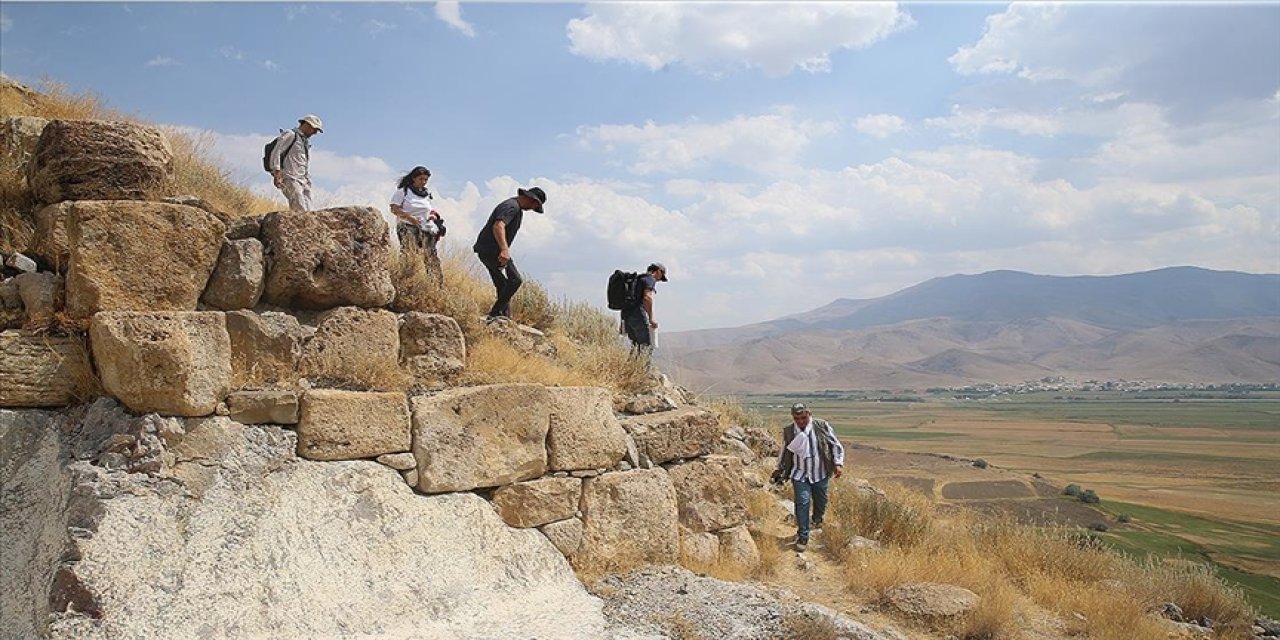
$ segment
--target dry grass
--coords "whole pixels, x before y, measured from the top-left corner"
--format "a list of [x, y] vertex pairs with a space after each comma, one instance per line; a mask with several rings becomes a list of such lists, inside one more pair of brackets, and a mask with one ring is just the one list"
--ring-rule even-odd
[[395, 359], [354, 357], [349, 353], [336, 353], [329, 351], [312, 351], [304, 354], [300, 366], [300, 371], [315, 387], [361, 391], [405, 391], [413, 381], [412, 375]]
[[[174, 153], [174, 167], [176, 186], [179, 195], [191, 195], [201, 198], [219, 210], [232, 215], [243, 215], [278, 210], [279, 203], [261, 197], [233, 178], [228, 170], [209, 160], [209, 140], [170, 129], [165, 132]], [[135, 116], [106, 107], [98, 97], [88, 92], [77, 93], [56, 82], [43, 79], [38, 91], [25, 91], [6, 83], [0, 90], [0, 117], [31, 116], [48, 119], [81, 120], [89, 119], [140, 122]], [[26, 159], [11, 153], [0, 152], [0, 251], [26, 250], [35, 233], [32, 216], [35, 205], [27, 188], [25, 175], [21, 168]]]
[[[925, 496], [905, 489], [892, 489], [883, 497], [862, 492], [852, 482], [838, 481], [835, 488], [824, 536], [830, 551], [850, 569], [850, 588], [872, 599], [881, 599], [891, 587], [910, 582], [939, 582], [968, 588], [983, 598], [978, 609], [962, 619], [938, 626], [947, 632], [972, 639], [1013, 637], [1032, 603], [1054, 613], [1068, 624], [1069, 631], [1101, 640], [1137, 640], [1166, 637], [1168, 630], [1151, 612], [1162, 602], [1176, 602], [1190, 617], [1209, 616], [1220, 623], [1216, 638], [1245, 638], [1253, 615], [1239, 591], [1224, 585], [1205, 564], [1139, 564], [1068, 530], [1032, 528], [967, 512], [940, 516]], [[844, 544], [853, 534], [875, 539], [886, 545], [881, 549], [847, 549]]]
[[793, 610], [784, 617], [782, 625], [786, 631], [788, 640], [838, 640], [847, 636], [840, 632], [832, 618], [814, 615], [809, 615]]
[[765, 579], [777, 576], [782, 567], [782, 563], [789, 555], [785, 553], [780, 539], [762, 533], [752, 532], [752, 536], [757, 546], [759, 557], [759, 563], [753, 571], [752, 576], [758, 579]]
[[699, 397], [699, 404], [719, 413], [722, 427], [739, 426], [746, 428], [759, 428], [768, 429], [769, 425], [764, 415], [757, 411], [745, 409], [739, 400], [732, 396], [716, 396], [712, 397]]

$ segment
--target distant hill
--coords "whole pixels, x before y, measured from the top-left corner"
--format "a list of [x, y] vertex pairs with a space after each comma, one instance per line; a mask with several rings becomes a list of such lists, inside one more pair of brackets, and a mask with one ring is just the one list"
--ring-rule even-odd
[[1019, 382], [1051, 375], [1106, 379], [1154, 379], [1173, 382], [1280, 382], [1280, 275], [1214, 271], [1189, 266], [1126, 275], [1061, 277], [1002, 271], [937, 278], [881, 298], [866, 300], [840, 299], [814, 310], [744, 327], [664, 334], [665, 366], [694, 387], [727, 391], [886, 387], [952, 386], [980, 382]]

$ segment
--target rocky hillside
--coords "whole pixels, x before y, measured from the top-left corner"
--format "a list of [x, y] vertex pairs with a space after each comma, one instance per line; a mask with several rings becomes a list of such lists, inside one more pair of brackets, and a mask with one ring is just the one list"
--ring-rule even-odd
[[851, 388], [916, 388], [984, 383], [1015, 383], [1058, 375], [1079, 380], [1150, 379], [1174, 383], [1273, 382], [1280, 379], [1280, 275], [1254, 275], [1183, 267], [1120, 276], [1063, 278], [1008, 272], [941, 278], [875, 300], [839, 300], [818, 309], [764, 323], [735, 328], [672, 333], [665, 337], [667, 367], [696, 389], [712, 385], [719, 391], [808, 390]]

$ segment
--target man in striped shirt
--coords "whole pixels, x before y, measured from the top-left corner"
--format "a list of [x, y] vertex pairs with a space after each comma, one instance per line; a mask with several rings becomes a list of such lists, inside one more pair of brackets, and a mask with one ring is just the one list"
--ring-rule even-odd
[[797, 527], [796, 550], [802, 552], [807, 549], [812, 525], [813, 531], [821, 528], [827, 504], [828, 486], [831, 477], [840, 477], [843, 471], [844, 449], [829, 422], [812, 417], [805, 404], [797, 403], [790, 408], [793, 422], [783, 429], [783, 448], [772, 476], [775, 482], [792, 480]]

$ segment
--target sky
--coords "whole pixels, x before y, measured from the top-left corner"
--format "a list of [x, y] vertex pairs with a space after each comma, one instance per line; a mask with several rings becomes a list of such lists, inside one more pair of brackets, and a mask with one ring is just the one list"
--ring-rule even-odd
[[879, 297], [935, 277], [1007, 269], [1054, 275], [1106, 275], [1181, 265], [1252, 272], [1280, 273], [1280, 4], [1207, 5], [1165, 4], [661, 3], [33, 3], [0, 1], [0, 73], [38, 87], [44, 78], [97, 95], [114, 109], [197, 134], [209, 151], [245, 184], [282, 202], [261, 167], [262, 145], [307, 112], [321, 116], [326, 130], [312, 141], [316, 206], [367, 204], [385, 212], [397, 178], [419, 163], [431, 169], [436, 202], [451, 229], [444, 245], [466, 253], [492, 208], [521, 186], [542, 186], [548, 194], [545, 216], [529, 213], [512, 250], [521, 271], [553, 296], [603, 305], [608, 274], [664, 262], [671, 282], [659, 284], [654, 313], [663, 331], [736, 326], [812, 309], [838, 299]]

